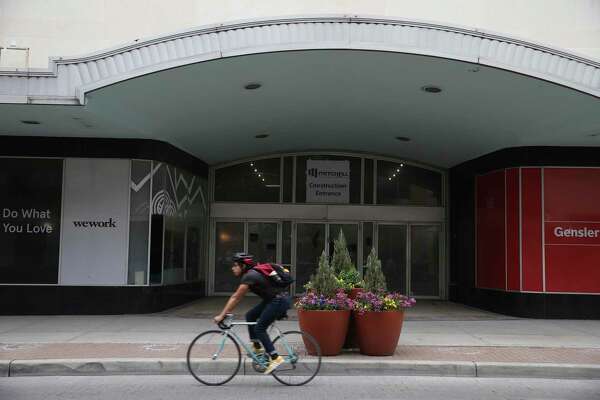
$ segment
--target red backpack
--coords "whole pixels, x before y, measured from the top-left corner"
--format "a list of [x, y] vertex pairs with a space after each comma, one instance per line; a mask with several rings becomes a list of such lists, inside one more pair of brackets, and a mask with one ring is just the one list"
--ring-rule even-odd
[[271, 284], [275, 287], [282, 288], [286, 288], [292, 284], [295, 280], [292, 278], [289, 270], [278, 264], [264, 263], [266, 264], [258, 264], [252, 268], [259, 272], [267, 278]]

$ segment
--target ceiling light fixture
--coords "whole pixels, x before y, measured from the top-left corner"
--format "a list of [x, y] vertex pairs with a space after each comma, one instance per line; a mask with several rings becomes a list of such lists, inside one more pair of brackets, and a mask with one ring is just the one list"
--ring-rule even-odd
[[33, 125], [37, 125], [42, 124], [38, 121], [34, 120], [21, 120], [20, 122], [24, 124]]
[[252, 82], [254, 83], [249, 83], [243, 87], [247, 90], [254, 90], [259, 89], [262, 85], [260, 83]]
[[426, 85], [428, 86], [423, 86], [421, 89], [424, 91], [428, 93], [432, 93], [436, 94], [442, 92], [442, 89], [439, 87], [431, 85]]
[[259, 135], [255, 135], [255, 138], [259, 139], [263, 139], [269, 137], [269, 134], [257, 134]]
[[400, 141], [407, 142], [411, 141], [411, 139], [407, 137], [402, 136], [398, 136], [396, 137], [395, 138], [395, 139]]

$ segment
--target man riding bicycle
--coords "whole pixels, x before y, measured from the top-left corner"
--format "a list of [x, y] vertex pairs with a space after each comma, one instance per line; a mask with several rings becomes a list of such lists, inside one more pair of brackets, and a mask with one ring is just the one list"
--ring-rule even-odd
[[259, 296], [262, 300], [259, 304], [246, 313], [246, 322], [259, 322], [254, 325], [248, 325], [249, 335], [256, 353], [266, 352], [270, 357], [270, 362], [263, 374], [269, 374], [285, 361], [282, 356], [278, 355], [267, 332], [268, 327], [277, 319], [285, 315], [291, 304], [291, 300], [287, 289], [273, 286], [265, 275], [255, 269], [257, 265], [252, 255], [237, 252], [233, 257], [232, 273], [237, 277], [241, 277], [240, 284], [235, 293], [231, 296], [220, 314], [214, 317], [214, 322], [219, 323], [224, 319], [226, 314], [231, 313], [244, 296], [250, 291]]

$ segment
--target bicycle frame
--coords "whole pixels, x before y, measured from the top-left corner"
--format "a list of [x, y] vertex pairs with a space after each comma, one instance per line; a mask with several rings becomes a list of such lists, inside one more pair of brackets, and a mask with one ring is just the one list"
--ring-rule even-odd
[[[235, 331], [230, 329], [241, 325], [249, 326], [247, 325], [256, 325], [258, 322], [231, 322], [226, 329], [219, 327], [224, 335], [217, 352], [213, 354], [212, 359], [216, 359], [223, 349], [225, 342], [225, 335], [230, 336], [236, 343], [242, 347], [250, 358], [261, 366], [266, 367], [265, 360], [262, 360], [257, 357], [254, 351], [252, 351], [238, 335]], [[280, 330], [274, 321], [268, 329], [269, 333], [274, 330], [280, 338], [289, 356], [285, 357], [287, 362], [293, 362], [296, 358], [294, 352], [285, 339], [285, 335]]]

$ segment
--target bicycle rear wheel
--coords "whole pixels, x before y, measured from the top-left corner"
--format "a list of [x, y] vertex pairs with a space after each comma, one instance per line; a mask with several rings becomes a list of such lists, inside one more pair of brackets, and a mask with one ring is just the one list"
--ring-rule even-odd
[[291, 386], [300, 386], [309, 382], [318, 374], [321, 364], [321, 353], [319, 344], [310, 334], [299, 331], [286, 331], [272, 341], [278, 354], [282, 356], [286, 361], [274, 371], [272, 373], [273, 377], [278, 381], [283, 384]]
[[230, 336], [225, 332], [217, 330], [209, 330], [198, 335], [189, 345], [186, 358], [188, 370], [194, 378], [205, 385], [216, 386], [225, 384], [233, 378], [239, 370], [241, 363], [241, 353], [238, 343]]

